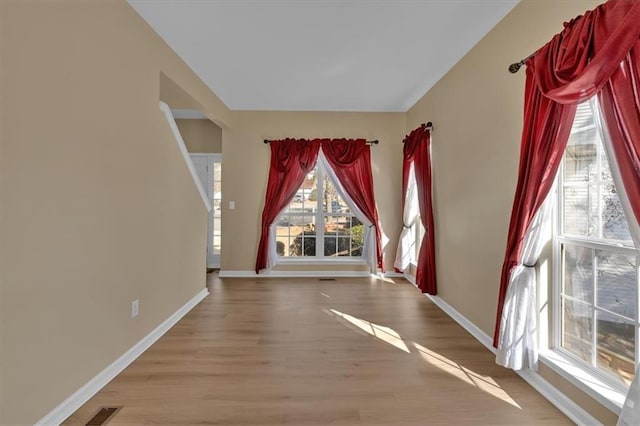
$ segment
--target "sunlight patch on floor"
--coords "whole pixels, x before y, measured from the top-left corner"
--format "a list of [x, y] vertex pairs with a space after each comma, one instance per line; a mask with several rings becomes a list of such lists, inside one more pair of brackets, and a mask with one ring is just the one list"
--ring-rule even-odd
[[[449, 374], [519, 409], [522, 409], [499, 385], [492, 377], [478, 374], [454, 361], [415, 342], [407, 341], [412, 345], [423, 360]], [[368, 334], [405, 352], [410, 354], [412, 353], [407, 344], [400, 334], [391, 328], [373, 323], [330, 308], [330, 313], [345, 320]]]
[[338, 311], [331, 308], [330, 312], [337, 316], [342, 318], [369, 334], [401, 350], [405, 352], [410, 353], [409, 349], [399, 334], [390, 328], [375, 324]]
[[414, 342], [412, 342], [413, 345], [424, 360], [446, 372], [473, 386], [477, 387], [483, 391], [508, 403], [514, 407], [521, 408], [498, 384], [492, 377], [480, 375], [457, 363], [445, 357]]

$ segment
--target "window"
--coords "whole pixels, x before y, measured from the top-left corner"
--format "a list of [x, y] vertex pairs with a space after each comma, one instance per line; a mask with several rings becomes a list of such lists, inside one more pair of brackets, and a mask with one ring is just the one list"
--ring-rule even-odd
[[421, 222], [420, 216], [418, 216], [415, 222], [412, 223], [410, 227], [414, 239], [412, 247], [410, 249], [410, 263], [417, 267], [417, 265], [422, 238], [424, 234], [424, 228]]
[[585, 102], [579, 106], [565, 153], [559, 178], [557, 211], [558, 215], [554, 260], [556, 267], [555, 287], [556, 313], [554, 320], [554, 343], [555, 349], [600, 376], [627, 385], [632, 380], [639, 355], [638, 276], [639, 263], [616, 187], [613, 182], [609, 163], [602, 142], [595, 102]]
[[212, 217], [213, 225], [211, 228], [212, 233], [213, 253], [219, 257], [217, 262], [219, 265], [219, 258], [221, 251], [221, 224], [222, 202], [222, 164], [219, 159], [215, 159], [211, 165], [213, 168], [212, 180], [213, 188], [213, 212]]
[[[413, 241], [413, 245], [410, 250], [410, 262], [415, 266], [417, 266], [422, 239], [425, 233], [425, 229], [422, 223], [418, 203], [419, 203], [417, 189], [410, 191], [413, 195], [413, 200], [407, 201], [414, 205], [417, 213], [414, 222], [410, 224], [411, 232], [414, 238]], [[412, 163], [409, 170], [408, 187], [413, 186], [415, 189], [417, 186], [414, 168], [415, 164]]]
[[280, 257], [285, 259], [304, 258], [357, 258], [362, 259], [366, 231], [361, 221], [351, 211], [336, 189], [323, 166], [319, 161], [315, 168], [310, 172], [292, 200], [276, 222], [276, 249]]

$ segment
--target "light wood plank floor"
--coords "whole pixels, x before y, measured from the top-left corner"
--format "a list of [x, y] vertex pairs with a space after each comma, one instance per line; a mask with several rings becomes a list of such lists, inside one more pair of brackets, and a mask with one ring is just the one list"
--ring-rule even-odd
[[279, 424], [304, 425], [549, 425], [572, 424], [567, 418], [512, 372], [496, 365], [492, 354], [411, 285], [402, 279], [395, 283], [372, 279], [340, 279], [328, 282], [315, 279], [219, 279], [211, 273], [208, 282], [211, 294], [135, 362], [67, 420], [64, 424], [84, 424], [102, 406], [125, 406], [108, 425], [167, 424], [270, 425]]

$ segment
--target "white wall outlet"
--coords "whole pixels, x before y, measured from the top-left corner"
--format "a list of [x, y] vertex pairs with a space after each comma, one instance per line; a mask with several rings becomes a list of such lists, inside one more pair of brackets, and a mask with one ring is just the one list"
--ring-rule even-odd
[[139, 300], [135, 300], [132, 302], [131, 309], [131, 318], [135, 318], [138, 314], [139, 312]]
[[234, 210], [235, 208], [235, 201], [229, 201], [229, 208], [230, 210]]

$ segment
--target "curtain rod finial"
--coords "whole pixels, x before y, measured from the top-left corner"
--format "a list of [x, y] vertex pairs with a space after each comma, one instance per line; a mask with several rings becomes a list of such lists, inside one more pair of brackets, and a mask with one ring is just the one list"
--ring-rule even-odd
[[269, 140], [265, 139], [264, 138], [264, 142], [263, 140], [264, 144], [268, 144], [271, 142]]
[[512, 64], [508, 67], [509, 72], [512, 73], [517, 73], [524, 64], [524, 61], [520, 61]]

